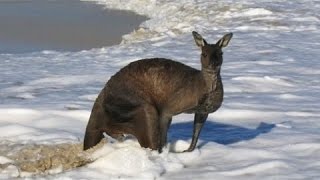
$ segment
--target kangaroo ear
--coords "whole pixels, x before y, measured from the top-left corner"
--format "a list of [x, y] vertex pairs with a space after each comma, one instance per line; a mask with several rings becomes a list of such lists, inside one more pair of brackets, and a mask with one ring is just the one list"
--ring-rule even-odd
[[194, 38], [195, 42], [197, 46], [202, 47], [206, 45], [207, 43], [202, 37], [202, 36], [195, 31], [193, 31], [192, 34]]
[[216, 43], [220, 48], [226, 47], [231, 39], [233, 35], [232, 33], [229, 33], [225, 35]]

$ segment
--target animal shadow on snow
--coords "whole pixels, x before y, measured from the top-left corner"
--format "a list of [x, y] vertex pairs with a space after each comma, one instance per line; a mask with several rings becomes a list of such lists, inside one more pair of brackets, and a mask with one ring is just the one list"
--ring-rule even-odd
[[[268, 133], [275, 127], [275, 125], [262, 122], [255, 129], [251, 129], [243, 127], [227, 124], [220, 123], [209, 121], [205, 122], [205, 123], [199, 138], [204, 142], [198, 144], [199, 148], [209, 142], [214, 142], [225, 145], [236, 143], [242, 141], [250, 140], [256, 137], [261, 134]], [[176, 123], [171, 125], [168, 136], [170, 141], [183, 140], [188, 140], [192, 138], [193, 126], [193, 122], [185, 122], [181, 123]]]

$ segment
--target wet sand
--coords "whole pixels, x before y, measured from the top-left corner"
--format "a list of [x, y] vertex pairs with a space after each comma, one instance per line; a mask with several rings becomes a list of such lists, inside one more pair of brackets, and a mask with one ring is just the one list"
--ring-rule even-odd
[[146, 20], [146, 17], [137, 15], [131, 12], [103, 9], [103, 7], [89, 2], [83, 2], [71, 0], [57, 0], [53, 1], [45, 0], [15, 1], [0, 1], [0, 53], [22, 53], [46, 50], [67, 51], [74, 51], [85, 50], [118, 44], [121, 42], [121, 36], [130, 32], [137, 28], [140, 23]]

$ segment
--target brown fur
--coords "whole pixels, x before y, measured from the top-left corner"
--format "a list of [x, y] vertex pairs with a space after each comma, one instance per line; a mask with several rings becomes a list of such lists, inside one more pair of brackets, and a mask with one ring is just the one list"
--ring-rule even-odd
[[[206, 42], [199, 34], [194, 34], [195, 40], [205, 44], [200, 45], [203, 53], [210, 53], [201, 57], [202, 69], [201, 71], [172, 60], [159, 58], [139, 60], [131, 63], [112, 76], [96, 100], [88, 123], [84, 140], [84, 150], [96, 145], [103, 137], [102, 133], [105, 132], [109, 135], [115, 138], [121, 137], [125, 134], [131, 134], [135, 136], [142, 147], [150, 148], [161, 152], [163, 147], [166, 143], [167, 135], [167, 130], [171, 123], [172, 116], [185, 112], [191, 113], [195, 113], [195, 128], [192, 142], [188, 151], [192, 151], [195, 147], [201, 128], [206, 119], [208, 114], [217, 110], [221, 105], [223, 98], [223, 89], [220, 74], [220, 68], [222, 63], [221, 44], [222, 39], [213, 45], [206, 44]], [[228, 41], [232, 38], [229, 37]]]

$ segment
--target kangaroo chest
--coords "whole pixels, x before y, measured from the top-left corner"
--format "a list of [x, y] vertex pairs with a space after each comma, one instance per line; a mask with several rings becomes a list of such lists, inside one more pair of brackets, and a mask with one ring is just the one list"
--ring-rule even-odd
[[217, 83], [217, 85], [216, 89], [210, 92], [204, 94], [199, 100], [198, 105], [195, 109], [195, 112], [200, 113], [210, 113], [214, 112], [221, 106], [223, 99], [223, 86], [221, 81], [220, 79]]

